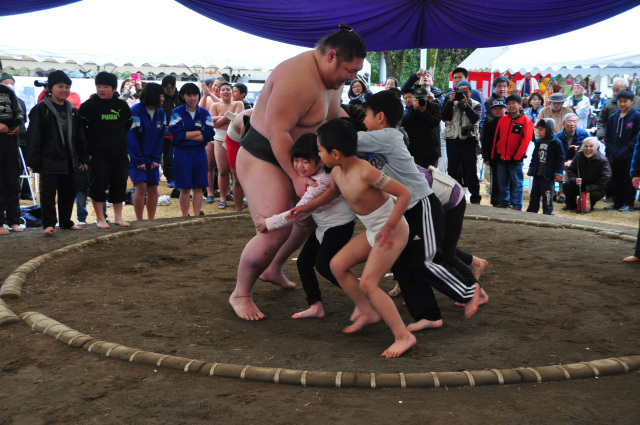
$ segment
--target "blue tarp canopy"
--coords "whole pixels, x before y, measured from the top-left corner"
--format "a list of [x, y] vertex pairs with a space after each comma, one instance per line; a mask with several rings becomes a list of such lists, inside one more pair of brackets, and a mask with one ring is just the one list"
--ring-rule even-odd
[[[490, 47], [521, 43], [553, 36], [596, 23], [637, 6], [639, 0], [598, 0], [589, 2], [580, 0], [342, 0], [177, 0], [183, 5], [207, 17], [236, 29], [268, 39], [311, 48], [324, 35], [336, 31], [340, 22], [350, 25], [363, 37], [369, 51], [397, 50], [413, 48], [471, 48]], [[77, 2], [70, 0], [22, 0], [3, 5], [0, 9], [0, 16], [31, 12]], [[144, 19], [144, 10], [135, 11], [137, 19]], [[123, 11], [113, 10], [114, 18]], [[168, 11], [166, 21], [171, 22], [171, 15]], [[105, 2], [105, 10], [110, 2]], [[631, 27], [637, 23], [629, 22]], [[179, 28], [179, 22], [173, 26]]]

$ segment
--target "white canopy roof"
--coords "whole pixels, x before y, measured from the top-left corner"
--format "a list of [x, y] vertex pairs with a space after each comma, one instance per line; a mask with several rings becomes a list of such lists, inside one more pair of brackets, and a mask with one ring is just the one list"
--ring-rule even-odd
[[193, 11], [172, 0], [85, 0], [66, 6], [25, 14], [0, 17], [0, 26], [4, 35], [0, 40], [0, 54], [16, 58], [31, 57], [39, 61], [50, 59], [63, 63], [72, 60], [80, 64], [90, 62], [99, 65], [110, 63], [119, 66], [130, 63], [138, 67], [146, 63], [153, 66], [166, 65], [179, 65], [241, 69], [273, 69], [278, 63], [309, 49], [265, 39], [224, 26]]
[[633, 29], [640, 21], [640, 6], [591, 26], [557, 36], [537, 41], [502, 47], [477, 49], [460, 65], [471, 71], [524, 72], [567, 75], [571, 74], [596, 75], [634, 74], [640, 66], [640, 48], [636, 42]]

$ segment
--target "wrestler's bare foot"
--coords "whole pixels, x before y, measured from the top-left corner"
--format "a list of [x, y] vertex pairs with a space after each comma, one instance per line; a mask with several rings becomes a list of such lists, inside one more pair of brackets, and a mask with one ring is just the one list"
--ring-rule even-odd
[[486, 268], [488, 267], [488, 263], [486, 260], [473, 256], [472, 262], [471, 265], [472, 271], [476, 279], [479, 280], [481, 275]]
[[365, 326], [379, 322], [381, 318], [377, 312], [373, 311], [368, 314], [359, 314], [358, 316], [351, 325], [343, 329], [343, 333], [352, 333], [356, 332], [360, 330]]
[[235, 292], [229, 297], [229, 302], [239, 318], [252, 321], [264, 319], [265, 315], [259, 310], [253, 301], [251, 295], [245, 296], [237, 296]]
[[260, 275], [259, 279], [268, 282], [272, 283], [275, 285], [285, 289], [292, 289], [296, 287], [296, 284], [287, 278], [282, 271], [278, 272], [270, 272], [268, 269]]
[[405, 352], [414, 345], [416, 344], [416, 337], [412, 334], [408, 334], [408, 336], [403, 338], [397, 339], [388, 349], [384, 351], [381, 355], [389, 358], [393, 358], [401, 356]]
[[443, 319], [432, 321], [426, 319], [422, 319], [418, 321], [407, 325], [407, 329], [412, 332], [416, 332], [424, 329], [428, 329], [433, 328], [431, 329], [439, 328], [443, 326]]
[[52, 235], [54, 232], [54, 228], [50, 226], [46, 228], [45, 227], [44, 234], [47, 235]]
[[126, 221], [123, 219], [119, 219], [114, 221], [115, 224], [121, 227], [130, 227], [130, 223]]
[[70, 230], [82, 230], [84, 229], [80, 226], [78, 225], [74, 225], [68, 228]]
[[[479, 299], [478, 306], [489, 303], [489, 297], [482, 287], [480, 287], [480, 294]], [[461, 307], [465, 307], [466, 303], [455, 303], [456, 306]]]
[[10, 234], [9, 230], [7, 230], [4, 226], [0, 226], [0, 235], [6, 235]]
[[624, 260], [622, 261], [627, 262], [636, 262], [640, 261], [640, 258], [639, 258], [635, 256], [629, 256], [622, 259]]
[[398, 283], [397, 282], [395, 286], [390, 292], [389, 290], [388, 295], [392, 297], [396, 297], [400, 295], [401, 294], [401, 290]]
[[97, 221], [96, 224], [97, 228], [102, 229], [110, 229], [110, 228], [109, 224], [105, 221]]
[[24, 230], [20, 225], [16, 224], [12, 225], [11, 226], [11, 230], [14, 232], [22, 232]]
[[321, 301], [318, 301], [310, 306], [309, 308], [303, 311], [296, 313], [292, 316], [293, 319], [310, 318], [323, 318], [325, 315]]
[[479, 304], [480, 294], [480, 285], [476, 283], [476, 290], [472, 299], [465, 304], [464, 308], [465, 312], [465, 316], [466, 318], [470, 318], [477, 312]]

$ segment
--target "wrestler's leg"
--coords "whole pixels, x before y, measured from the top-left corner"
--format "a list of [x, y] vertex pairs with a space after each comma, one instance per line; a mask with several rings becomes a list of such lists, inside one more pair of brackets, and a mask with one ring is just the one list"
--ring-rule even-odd
[[[293, 207], [294, 192], [291, 180], [279, 167], [256, 158], [241, 147], [237, 157], [237, 173], [246, 195], [254, 222], [257, 215], [270, 216]], [[291, 226], [264, 233], [258, 233], [245, 247], [240, 259], [236, 287], [229, 300], [237, 315], [246, 320], [259, 320], [265, 317], [252, 300], [251, 291], [259, 275], [264, 271], [274, 258], [277, 252], [287, 239], [291, 231]]]

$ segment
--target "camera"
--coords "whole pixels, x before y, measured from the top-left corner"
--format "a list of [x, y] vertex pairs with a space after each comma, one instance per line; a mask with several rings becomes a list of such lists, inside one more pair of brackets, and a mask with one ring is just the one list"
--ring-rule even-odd
[[473, 126], [471, 125], [466, 125], [461, 128], [461, 133], [463, 137], [468, 138], [475, 138], [475, 135], [473, 131]]
[[465, 93], [462, 91], [456, 91], [454, 99], [456, 101], [460, 101], [464, 99], [465, 97]]
[[34, 84], [35, 87], [47, 87], [48, 81], [46, 80], [42, 81], [34, 80], [33, 84]]
[[425, 98], [419, 98], [418, 101], [419, 106], [422, 107], [426, 106], [426, 102]]

